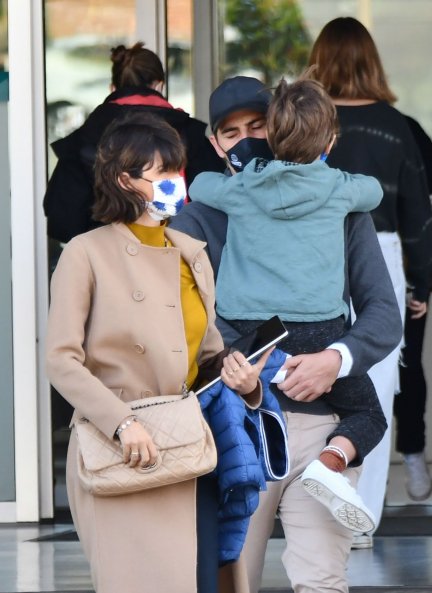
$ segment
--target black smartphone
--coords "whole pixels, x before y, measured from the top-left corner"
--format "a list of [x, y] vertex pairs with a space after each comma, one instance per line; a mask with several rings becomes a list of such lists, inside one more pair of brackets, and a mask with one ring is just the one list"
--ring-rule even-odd
[[[284, 325], [278, 316], [274, 316], [260, 325], [252, 332], [235, 340], [229, 348], [229, 352], [240, 351], [246, 358], [249, 361], [255, 358], [286, 337], [289, 334]], [[195, 392], [198, 395], [221, 379], [219, 376]]]

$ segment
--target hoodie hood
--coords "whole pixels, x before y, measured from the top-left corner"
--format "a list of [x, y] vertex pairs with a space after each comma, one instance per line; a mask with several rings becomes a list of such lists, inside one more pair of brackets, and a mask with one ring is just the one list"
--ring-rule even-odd
[[253, 159], [245, 168], [243, 172], [243, 179], [244, 189], [250, 200], [251, 200], [270, 217], [280, 219], [295, 219], [311, 213], [322, 207], [328, 200], [341, 180], [339, 170], [331, 169], [325, 162], [318, 160], [310, 164], [301, 164], [276, 160], [272, 161], [266, 161], [262, 159]]

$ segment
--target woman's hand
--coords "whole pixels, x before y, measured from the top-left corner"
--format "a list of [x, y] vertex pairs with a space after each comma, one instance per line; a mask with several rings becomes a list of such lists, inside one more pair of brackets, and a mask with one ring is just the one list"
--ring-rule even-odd
[[139, 465], [144, 468], [153, 465], [157, 459], [157, 449], [150, 435], [139, 422], [132, 422], [129, 426], [122, 431], [119, 437], [123, 450], [123, 457], [124, 463], [128, 463], [130, 468]]
[[427, 311], [427, 302], [421, 302], [414, 299], [410, 299], [407, 304], [407, 306], [410, 310], [412, 312], [411, 315], [411, 319], [418, 319], [425, 315]]
[[249, 363], [241, 352], [235, 351], [223, 359], [223, 367], [221, 371], [221, 377], [223, 381], [227, 386], [236, 391], [241, 395], [245, 395], [254, 391], [257, 386], [259, 376], [267, 361], [271, 353], [274, 349], [274, 347], [266, 351], [255, 364]]

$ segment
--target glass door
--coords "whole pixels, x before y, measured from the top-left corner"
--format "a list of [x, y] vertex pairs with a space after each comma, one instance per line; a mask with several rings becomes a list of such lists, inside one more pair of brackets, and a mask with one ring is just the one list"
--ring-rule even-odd
[[325, 23], [339, 16], [352, 16], [361, 20], [370, 31], [378, 47], [392, 89], [398, 97], [396, 108], [418, 120], [428, 133], [432, 135], [432, 113], [429, 106], [432, 89], [432, 70], [430, 66], [430, 33], [432, 25], [432, 3], [422, 0], [395, 0], [391, 2], [384, 0], [257, 0], [253, 2], [246, 0], [218, 0], [220, 45], [219, 78], [240, 74], [256, 76], [268, 84], [274, 84], [282, 75], [288, 78], [297, 75], [306, 65], [311, 45]]
[[[68, 0], [44, 0], [45, 12], [46, 86], [48, 143], [67, 135], [82, 124], [85, 118], [110, 93], [110, 49], [114, 46], [121, 44], [129, 45], [135, 42], [135, 0], [124, 0], [120, 2], [113, 0], [91, 0], [72, 2]], [[53, 165], [53, 155], [50, 150], [51, 170]]]
[[180, 108], [192, 115], [195, 114], [192, 79], [192, 54], [193, 20], [193, 0], [167, 0], [166, 10], [167, 14], [167, 62], [166, 69], [168, 82], [167, 89], [169, 100], [175, 108]]

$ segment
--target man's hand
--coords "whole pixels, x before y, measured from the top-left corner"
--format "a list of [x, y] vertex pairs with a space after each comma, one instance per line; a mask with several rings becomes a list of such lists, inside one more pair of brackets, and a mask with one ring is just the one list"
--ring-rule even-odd
[[342, 360], [340, 353], [336, 350], [328, 349], [318, 353], [297, 355], [287, 359], [283, 367], [287, 372], [287, 376], [285, 380], [278, 384], [278, 388], [288, 397], [297, 401], [303, 401], [308, 402], [313, 401], [325, 393], [329, 392], [336, 379], [340, 369]]

